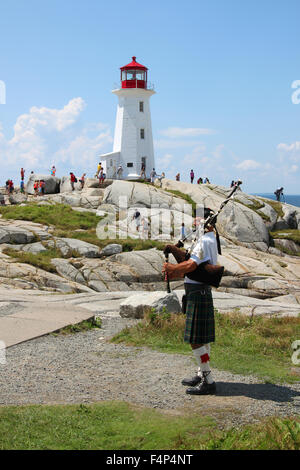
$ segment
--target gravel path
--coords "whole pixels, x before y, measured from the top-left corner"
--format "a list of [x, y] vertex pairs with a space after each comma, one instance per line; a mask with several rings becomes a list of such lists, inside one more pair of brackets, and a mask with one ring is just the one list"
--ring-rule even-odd
[[0, 405], [92, 403], [104, 400], [120, 400], [148, 407], [164, 410], [169, 413], [178, 414], [188, 412], [192, 410], [200, 415], [210, 415], [218, 421], [220, 428], [243, 425], [267, 416], [279, 416], [300, 415], [300, 383], [292, 385], [278, 385], [266, 384], [251, 376], [242, 376], [223, 371], [213, 370], [218, 389], [217, 396], [192, 397], [186, 394], [181, 382], [182, 378], [194, 374], [196, 369], [192, 356], [174, 355], [156, 352], [146, 348], [137, 348], [113, 344], [106, 341], [108, 337], [135, 321], [121, 318], [114, 314], [103, 317], [103, 328], [66, 336], [57, 336], [49, 335], [8, 348], [6, 356], [7, 360], [5, 365], [0, 365]]

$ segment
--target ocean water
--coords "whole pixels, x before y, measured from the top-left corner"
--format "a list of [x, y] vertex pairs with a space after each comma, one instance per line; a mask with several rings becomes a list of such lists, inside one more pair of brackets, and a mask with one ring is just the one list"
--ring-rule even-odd
[[[284, 196], [280, 198], [281, 202], [285, 202], [288, 204], [300, 207], [300, 195], [285, 195], [284, 193]], [[274, 194], [270, 193], [267, 193], [263, 194], [254, 194], [252, 195], [259, 196], [271, 199], [276, 200], [276, 196]]]

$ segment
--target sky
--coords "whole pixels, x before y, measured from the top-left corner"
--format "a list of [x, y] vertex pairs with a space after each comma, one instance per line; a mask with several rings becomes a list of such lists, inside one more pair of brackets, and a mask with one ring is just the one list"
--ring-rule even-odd
[[130, 62], [132, 56], [149, 68], [148, 79], [154, 85], [156, 93], [151, 99], [151, 111], [156, 171], [172, 179], [180, 171], [182, 181], [189, 181], [190, 169], [194, 170], [196, 179], [200, 176], [209, 178], [211, 183], [229, 186], [232, 180], [241, 179], [246, 193], [273, 193], [277, 187], [283, 186], [286, 194], [299, 194], [300, 158], [300, 30], [299, 26], [300, 0], [154, 0], [146, 2], [139, 0], [115, 0], [111, 2], [97, 0], [1, 0], [0, 12], [0, 185], [11, 177], [18, 185], [21, 166], [25, 168], [27, 176], [32, 170], [48, 174], [52, 165], [56, 165], [58, 177], [73, 171], [80, 176], [85, 171], [91, 177], [95, 173], [99, 154], [112, 151], [117, 101], [111, 90], [119, 86], [119, 68]]

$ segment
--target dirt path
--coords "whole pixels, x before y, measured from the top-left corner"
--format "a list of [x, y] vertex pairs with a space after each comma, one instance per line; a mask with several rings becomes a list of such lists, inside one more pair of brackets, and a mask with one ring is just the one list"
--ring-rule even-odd
[[146, 348], [128, 347], [107, 342], [107, 338], [124, 327], [134, 322], [115, 316], [106, 316], [103, 320], [103, 328], [66, 336], [46, 336], [8, 348], [6, 365], [0, 365], [0, 384], [1, 390], [0, 401], [1, 405], [90, 403], [106, 400], [119, 400], [178, 414], [185, 413], [192, 410], [200, 415], [208, 415], [215, 418], [221, 428], [243, 425], [267, 416], [277, 416], [300, 415], [300, 383], [292, 385], [278, 385], [266, 384], [250, 376], [242, 376], [223, 371], [213, 370], [218, 389], [216, 396], [198, 397], [187, 395], [181, 383], [182, 378], [195, 373], [195, 364], [191, 356], [173, 355], [156, 352]]

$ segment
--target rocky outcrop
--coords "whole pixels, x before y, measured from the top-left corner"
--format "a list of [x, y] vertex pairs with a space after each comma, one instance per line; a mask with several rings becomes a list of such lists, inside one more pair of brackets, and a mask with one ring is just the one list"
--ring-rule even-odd
[[45, 194], [51, 194], [58, 193], [60, 189], [60, 179], [49, 175], [37, 174], [31, 174], [29, 177], [26, 187], [26, 192], [29, 194], [34, 194], [34, 188], [33, 190], [34, 182], [37, 180], [44, 180], [45, 182]]

